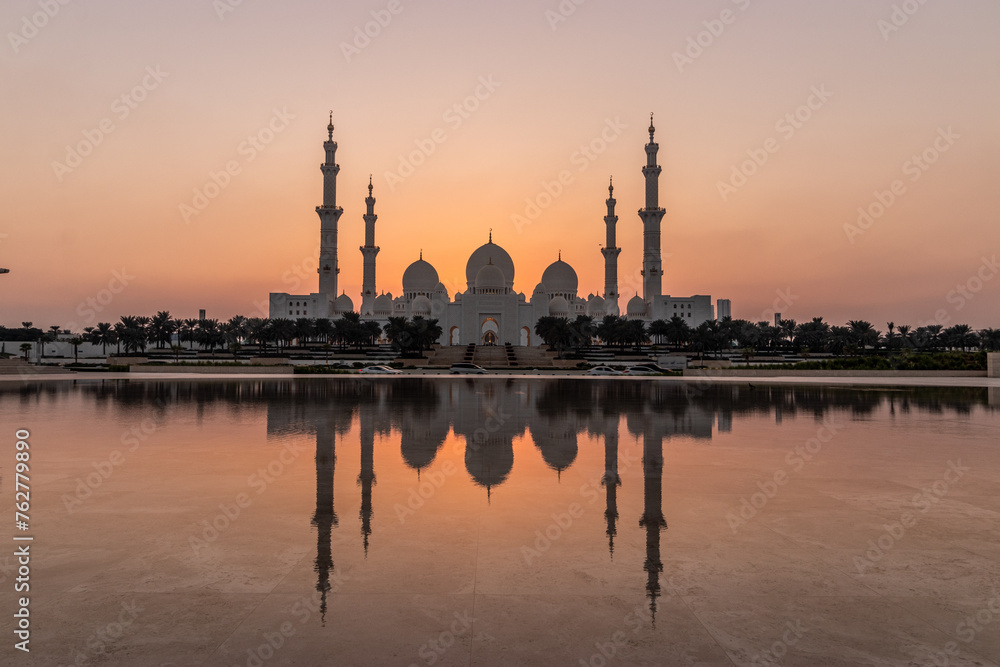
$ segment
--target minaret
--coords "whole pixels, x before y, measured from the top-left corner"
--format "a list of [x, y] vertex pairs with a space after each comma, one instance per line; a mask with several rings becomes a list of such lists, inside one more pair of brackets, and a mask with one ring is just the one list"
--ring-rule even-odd
[[328, 129], [328, 140], [324, 143], [325, 155], [325, 163], [321, 165], [324, 181], [323, 205], [316, 208], [321, 221], [321, 234], [319, 264], [319, 293], [327, 295], [328, 301], [333, 302], [338, 296], [337, 284], [339, 271], [337, 252], [338, 240], [338, 222], [344, 210], [336, 205], [336, 182], [340, 167], [336, 162], [337, 143], [333, 139], [334, 126], [331, 111]]
[[662, 169], [657, 163], [658, 144], [654, 140], [655, 129], [652, 116], [649, 129], [650, 141], [645, 147], [647, 162], [642, 171], [646, 181], [646, 206], [638, 212], [644, 226], [643, 280], [643, 297], [648, 307], [647, 314], [652, 318], [659, 305], [659, 298], [662, 293], [661, 228], [661, 223], [666, 211], [659, 207], [658, 194], [658, 180]]
[[609, 197], [607, 201], [608, 213], [604, 219], [607, 229], [606, 246], [601, 250], [605, 258], [605, 288], [604, 298], [607, 304], [606, 313], [610, 315], [620, 315], [618, 285], [618, 257], [622, 250], [616, 246], [616, 225], [619, 219], [615, 213], [616, 201], [613, 196], [613, 179], [609, 187]]
[[363, 258], [363, 277], [362, 300], [360, 312], [362, 317], [372, 317], [374, 313], [374, 303], [377, 295], [376, 286], [376, 257], [380, 249], [375, 243], [375, 224], [377, 220], [377, 216], [374, 211], [376, 200], [373, 196], [373, 187], [370, 175], [370, 182], [368, 187], [369, 195], [366, 199], [367, 213], [363, 218], [365, 222], [365, 246], [360, 248]]

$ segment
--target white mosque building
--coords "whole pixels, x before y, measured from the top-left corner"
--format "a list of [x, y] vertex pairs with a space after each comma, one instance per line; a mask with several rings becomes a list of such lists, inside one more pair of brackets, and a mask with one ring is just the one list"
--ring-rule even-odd
[[[364, 258], [360, 316], [385, 325], [390, 317], [437, 319], [443, 331], [440, 345], [503, 344], [534, 346], [543, 344], [534, 333], [535, 322], [546, 316], [570, 318], [585, 314], [599, 321], [606, 315], [620, 315], [617, 260], [621, 250], [616, 244], [617, 216], [613, 185], [609, 187], [608, 210], [605, 220], [607, 237], [602, 253], [605, 261], [605, 294], [579, 297], [577, 272], [560, 258], [548, 266], [529, 297], [515, 290], [515, 264], [506, 250], [493, 242], [491, 231], [488, 242], [473, 251], [466, 265], [467, 290], [450, 297], [435, 268], [421, 256], [402, 273], [402, 296], [376, 292], [376, 257], [380, 249], [375, 243], [375, 200], [370, 180], [365, 221], [365, 246], [359, 248]], [[654, 141], [655, 127], [650, 123], [650, 141], [645, 148], [647, 161], [642, 171], [646, 182], [646, 206], [638, 212], [644, 228], [643, 294], [634, 296], [627, 304], [625, 317], [650, 321], [680, 316], [692, 327], [717, 317], [710, 295], [681, 298], [662, 295], [661, 222], [665, 212], [658, 204], [658, 185], [661, 168], [657, 163], [658, 144]], [[321, 221], [318, 293], [307, 295], [270, 293], [269, 312], [270, 318], [337, 318], [356, 309], [353, 300], [344, 293], [338, 295], [338, 224], [344, 210], [337, 205], [337, 147], [331, 115], [325, 149], [323, 205], [316, 208]], [[719, 318], [729, 315], [730, 301], [719, 300]]]

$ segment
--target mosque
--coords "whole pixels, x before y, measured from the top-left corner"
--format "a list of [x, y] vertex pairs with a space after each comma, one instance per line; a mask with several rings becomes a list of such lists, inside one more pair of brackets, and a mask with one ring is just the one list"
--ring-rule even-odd
[[[473, 251], [466, 265], [467, 290], [450, 297], [435, 268], [421, 256], [402, 273], [402, 296], [377, 292], [376, 258], [380, 248], [375, 244], [376, 202], [370, 180], [365, 215], [365, 245], [359, 249], [363, 256], [363, 283], [359, 313], [363, 319], [386, 324], [390, 317], [437, 319], [442, 328], [441, 345], [492, 345], [508, 343], [523, 346], [537, 346], [543, 343], [534, 333], [535, 323], [544, 316], [575, 318], [583, 314], [599, 320], [608, 315], [620, 316], [618, 281], [618, 257], [622, 249], [616, 246], [617, 219], [613, 183], [609, 188], [606, 218], [606, 243], [602, 250], [605, 264], [604, 295], [579, 296], [577, 272], [560, 257], [546, 269], [529, 297], [515, 290], [515, 264], [506, 250], [494, 242], [491, 231], [488, 242]], [[643, 292], [627, 302], [625, 317], [644, 321], [669, 320], [676, 314], [692, 327], [730, 314], [731, 302], [719, 299], [717, 313], [710, 296], [700, 295], [682, 298], [662, 295], [661, 222], [666, 210], [659, 207], [658, 187], [661, 168], [657, 163], [658, 146], [651, 117], [650, 141], [645, 147], [647, 161], [642, 170], [646, 185], [646, 205], [638, 213], [644, 227]], [[353, 300], [345, 293], [338, 294], [338, 225], [344, 210], [337, 205], [337, 177], [341, 168], [336, 162], [337, 142], [333, 140], [334, 127], [331, 114], [322, 170], [324, 181], [323, 205], [316, 208], [320, 219], [319, 292], [307, 295], [270, 293], [269, 310], [270, 318], [337, 318], [356, 309]]]

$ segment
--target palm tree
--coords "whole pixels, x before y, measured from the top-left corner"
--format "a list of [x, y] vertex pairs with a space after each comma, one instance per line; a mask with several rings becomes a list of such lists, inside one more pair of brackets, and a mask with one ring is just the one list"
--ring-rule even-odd
[[157, 349], [162, 349], [171, 343], [174, 332], [177, 330], [177, 322], [172, 319], [169, 311], [159, 311], [155, 316], [150, 319], [148, 329], [149, 339], [156, 343]]
[[871, 347], [877, 349], [880, 334], [873, 326], [870, 322], [859, 320], [853, 320], [848, 322], [853, 339], [853, 343], [859, 347], [862, 351], [867, 347]]
[[107, 345], [116, 343], [116, 338], [114, 330], [111, 324], [107, 322], [98, 323], [91, 335], [91, 342], [102, 346], [102, 354], [106, 356], [106, 349]]
[[85, 342], [83, 338], [79, 337], [72, 337], [68, 342], [73, 346], [74, 354], [74, 364], [78, 363], [78, 350], [79, 346]]
[[663, 340], [668, 336], [670, 330], [666, 320], [659, 319], [650, 323], [649, 328], [649, 334], [655, 343], [662, 344]]
[[690, 327], [685, 319], [675, 314], [666, 324], [666, 337], [669, 343], [675, 347], [679, 347], [686, 343], [690, 339], [691, 331]]
[[1000, 351], [1000, 329], [988, 328], [987, 329], [983, 329], [978, 332], [981, 349], [985, 351]]
[[[29, 354], [32, 349], [32, 345], [29, 343], [22, 343], [19, 348], [24, 357], [24, 361], [28, 362], [29, 358]], [[30, 323], [27, 324], [30, 325]]]

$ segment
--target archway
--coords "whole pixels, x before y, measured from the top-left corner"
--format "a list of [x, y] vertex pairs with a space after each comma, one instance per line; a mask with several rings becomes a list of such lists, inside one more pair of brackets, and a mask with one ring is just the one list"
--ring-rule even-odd
[[522, 327], [520, 334], [520, 345], [523, 347], [529, 347], [531, 343], [531, 335], [529, 327]]
[[490, 317], [483, 321], [481, 328], [480, 344], [485, 345], [497, 345], [499, 341], [500, 328], [497, 322], [494, 318]]
[[450, 330], [449, 341], [449, 345], [460, 345], [460, 330], [458, 326], [453, 326]]

